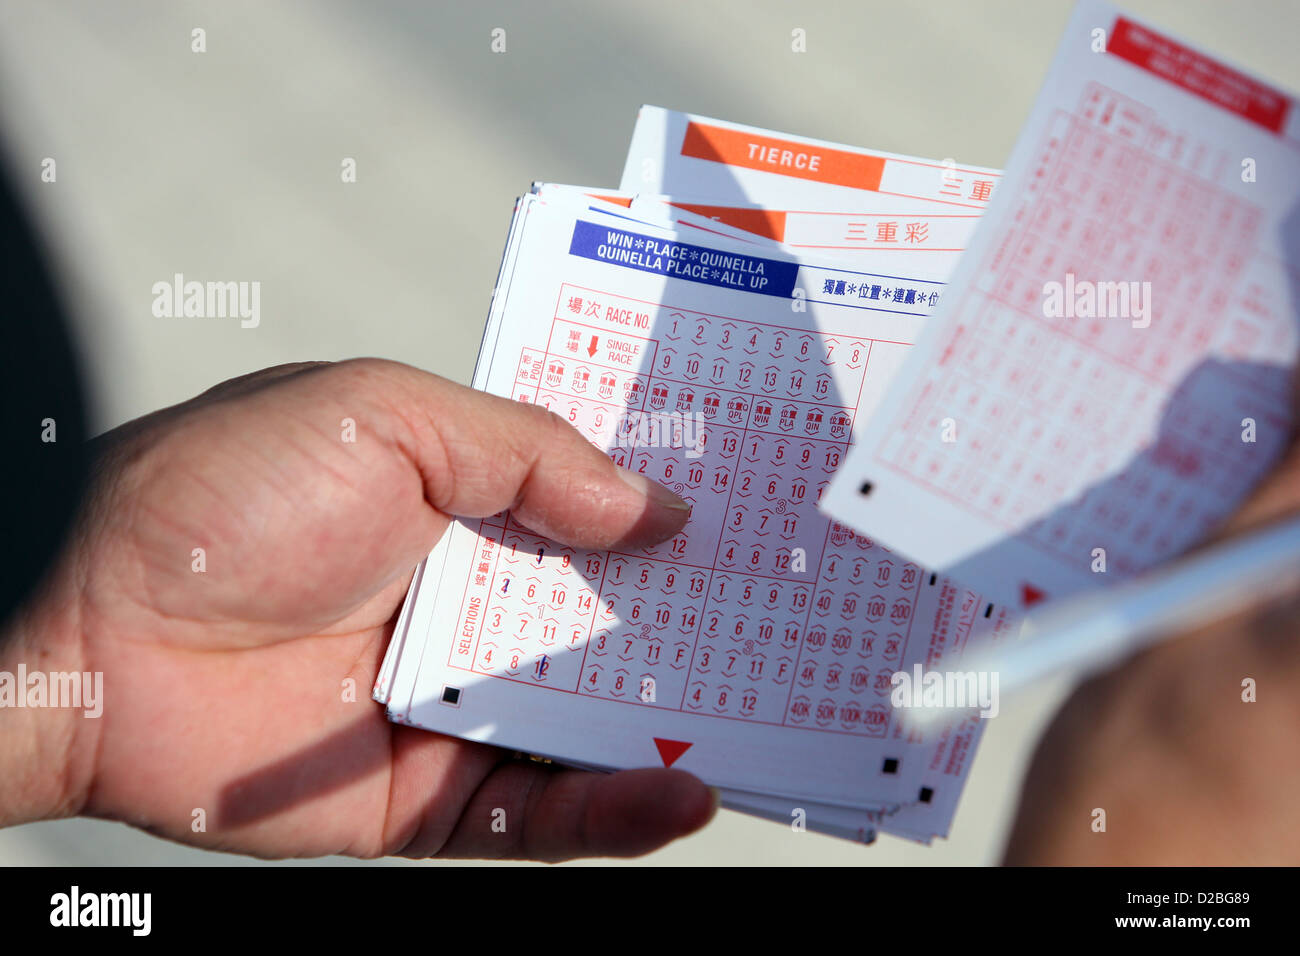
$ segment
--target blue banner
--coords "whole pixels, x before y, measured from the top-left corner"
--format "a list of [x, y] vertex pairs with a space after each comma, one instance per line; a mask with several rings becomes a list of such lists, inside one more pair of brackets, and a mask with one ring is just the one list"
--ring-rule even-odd
[[798, 269], [795, 263], [712, 249], [701, 246], [658, 238], [579, 220], [575, 224], [569, 254], [637, 270], [735, 290], [789, 298], [794, 290]]

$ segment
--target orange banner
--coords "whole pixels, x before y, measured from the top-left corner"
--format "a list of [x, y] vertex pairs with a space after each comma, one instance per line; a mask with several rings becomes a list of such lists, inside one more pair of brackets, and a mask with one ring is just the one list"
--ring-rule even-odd
[[881, 157], [816, 146], [691, 122], [688, 126], [681, 149], [681, 155], [813, 181], [872, 191], [878, 190], [885, 162]]

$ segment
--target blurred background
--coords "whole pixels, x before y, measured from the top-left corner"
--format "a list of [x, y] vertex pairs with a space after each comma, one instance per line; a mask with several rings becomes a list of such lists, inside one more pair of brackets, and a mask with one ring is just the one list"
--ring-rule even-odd
[[[404, 360], [464, 383], [470, 378], [514, 198], [536, 180], [616, 187], [638, 106], [647, 103], [868, 147], [996, 167], [1004, 165], [1069, 15], [1069, 0], [747, 0], [540, 2], [156, 0], [0, 0], [0, 137], [19, 188], [37, 216], [68, 298], [95, 402], [91, 422], [97, 432], [251, 370], [284, 362], [372, 355]], [[707, 830], [645, 859], [658, 864], [980, 864], [997, 862], [1031, 748], [1066, 688], [1057, 685], [1009, 702], [987, 730], [951, 838], [928, 849], [888, 837], [865, 848], [724, 811]], [[1132, 0], [1123, 7], [1285, 88], [1300, 90], [1300, 5], [1292, 0]], [[0, 830], [0, 864], [240, 864], [243, 858], [182, 848], [117, 824], [76, 820]], [[151, 286], [179, 272], [193, 278], [261, 281], [261, 323], [246, 330], [235, 320], [155, 319]], [[806, 30], [807, 52], [790, 51], [794, 28]], [[356, 161], [356, 183], [340, 182], [344, 158]], [[506, 52], [490, 51], [493, 29], [505, 29]], [[190, 51], [195, 28], [206, 31], [206, 53]], [[40, 178], [47, 157], [56, 160], [56, 182]]]

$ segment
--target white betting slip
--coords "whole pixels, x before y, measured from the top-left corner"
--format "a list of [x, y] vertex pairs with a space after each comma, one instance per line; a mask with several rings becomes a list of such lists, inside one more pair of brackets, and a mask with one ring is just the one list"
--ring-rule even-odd
[[[809, 808], [810, 828], [817, 805], [915, 813], [895, 826], [918, 840], [945, 833], [979, 728], [972, 718], [932, 739], [903, 736], [888, 706], [888, 674], [962, 644], [977, 621], [988, 630], [1005, 624], [1005, 615], [971, 594], [885, 553], [820, 517], [814, 503], [847, 443], [854, 416], [877, 395], [865, 372], [870, 349], [886, 354], [924, 315], [938, 279], [909, 278], [910, 302], [859, 304], [835, 283], [860, 285], [862, 273], [740, 253], [743, 244], [688, 242], [595, 201], [587, 208], [524, 199], [510, 239], [474, 384], [491, 391], [552, 406], [623, 463], [678, 488], [698, 506], [686, 533], [657, 549], [629, 555], [577, 553], [537, 538], [505, 516], [456, 526], [427, 562], [375, 690], [397, 720], [602, 769], [672, 762], [726, 788]], [[695, 444], [618, 446], [618, 429], [630, 407], [638, 421], [649, 415], [701, 415]], [[536, 302], [549, 302], [550, 318], [538, 318]]]
[[[544, 198], [556, 192], [577, 192], [627, 207], [637, 218], [696, 228], [712, 228], [738, 239], [764, 240], [792, 251], [824, 258], [829, 255], [845, 260], [858, 258], [882, 267], [894, 256], [881, 256], [877, 253], [898, 253], [898, 261], [918, 256], [930, 260], [946, 259], [949, 268], [955, 267], [957, 257], [969, 244], [983, 211], [973, 209], [955, 212], [946, 204], [910, 199], [905, 205], [893, 200], [894, 212], [852, 212], [783, 210], [754, 205], [732, 205], [700, 201], [676, 195], [671, 196], [604, 190], [592, 191], [579, 187], [544, 183], [534, 185], [534, 191]], [[908, 268], [903, 260], [894, 265]]]
[[[757, 205], [773, 211], [889, 214], [922, 211], [959, 215], [980, 214], [994, 197], [1002, 175], [999, 170], [881, 152], [738, 124], [646, 105], [640, 110], [619, 189], [628, 192], [704, 198], [699, 203], [732, 206]], [[902, 234], [883, 239], [903, 243]]]
[[[791, 253], [810, 248], [864, 268], [890, 273], [910, 259], [924, 260], [926, 271], [938, 277], [949, 274], [982, 209], [953, 207], [952, 196], [963, 185], [951, 163], [943, 165], [938, 188], [950, 196], [940, 201], [892, 196], [870, 190], [824, 190], [818, 180], [765, 175], [754, 178], [763, 195], [792, 207], [782, 211], [751, 206], [728, 207], [708, 198], [697, 200], [539, 184], [532, 191], [547, 198], [564, 193], [602, 197], [627, 208], [634, 218], [665, 226], [725, 236]], [[914, 803], [857, 810], [821, 805], [803, 798], [793, 801], [722, 788], [724, 806], [788, 823], [798, 816], [807, 829], [866, 842], [873, 841], [877, 825], [885, 832], [926, 843], [935, 835], [947, 835], [960, 791], [984, 725], [973, 719], [954, 731], [938, 733], [926, 760], [922, 786]], [[388, 703], [405, 634], [400, 623], [376, 686], [376, 698]], [[818, 143], [788, 134], [723, 124], [791, 145]], [[672, 164], [673, 182], [690, 187], [693, 164]], [[883, 155], [836, 144], [819, 144], [833, 151], [876, 157]], [[890, 158], [925, 169], [940, 169], [940, 164], [908, 157]], [[852, 213], [826, 209], [827, 198], [854, 208]], [[998, 613], [996, 634], [1006, 633], [1006, 618]], [[874, 371], [882, 385], [888, 369], [878, 363]], [[988, 189], [988, 182], [973, 182], [972, 193]], [[839, 174], [832, 163], [823, 172], [832, 177]], [[437, 588], [426, 579], [426, 594]], [[875, 257], [874, 252], [903, 253]]]
[[[722, 788], [722, 806], [809, 830], [867, 843], [874, 841], [876, 829], [927, 844], [934, 835], [947, 835], [966, 773], [983, 725], [974, 719], [962, 727], [938, 733], [927, 757], [919, 791], [929, 798], [909, 804], [858, 810], [819, 804], [803, 798], [793, 800]], [[712, 235], [731, 234], [750, 243], [782, 248], [777, 242], [682, 210], [664, 197], [610, 195], [610, 191], [536, 183], [532, 192], [545, 199], [600, 196], [671, 227], [689, 224]], [[391, 699], [392, 676], [407, 634], [405, 608], [375, 686], [375, 698], [386, 703]], [[933, 260], [940, 269], [951, 258], [950, 250], [927, 248], [925, 259]], [[570, 765], [592, 766], [569, 760]], [[426, 587], [426, 601], [433, 590]], [[1000, 614], [997, 621], [1006, 625]], [[966, 600], [978, 602], [973, 595]]]
[[1015, 608], [1106, 584], [1162, 562], [1197, 542], [1232, 510], [1276, 459], [1288, 436], [1300, 282], [1300, 113], [1294, 99], [1096, 1], [1078, 4], [1053, 67], [968, 254], [881, 407], [857, 434], [857, 442], [823, 504], [829, 514]]

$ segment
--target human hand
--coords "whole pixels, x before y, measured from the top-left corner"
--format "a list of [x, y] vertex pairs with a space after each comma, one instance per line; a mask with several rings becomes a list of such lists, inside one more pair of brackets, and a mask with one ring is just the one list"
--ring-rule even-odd
[[[41, 594], [15, 619], [0, 650], [1, 667], [103, 673], [103, 715], [96, 720], [68, 710], [0, 710], [0, 823], [80, 813], [120, 820], [185, 843], [261, 856], [379, 855], [561, 858], [645, 853], [706, 824], [716, 805], [713, 793], [685, 771], [650, 769], [598, 775], [515, 761], [493, 748], [390, 723], [368, 696], [413, 569], [455, 516], [479, 517], [505, 510], [539, 533], [582, 548], [642, 547], [675, 534], [689, 517], [686, 504], [662, 487], [618, 468], [565, 422], [545, 410], [478, 393], [397, 363], [361, 360], [276, 367], [225, 383], [191, 401], [128, 424], [100, 439], [98, 467], [74, 538]], [[494, 809], [506, 810], [506, 832], [491, 830]], [[343, 419], [355, 421], [355, 442], [343, 441]]]

